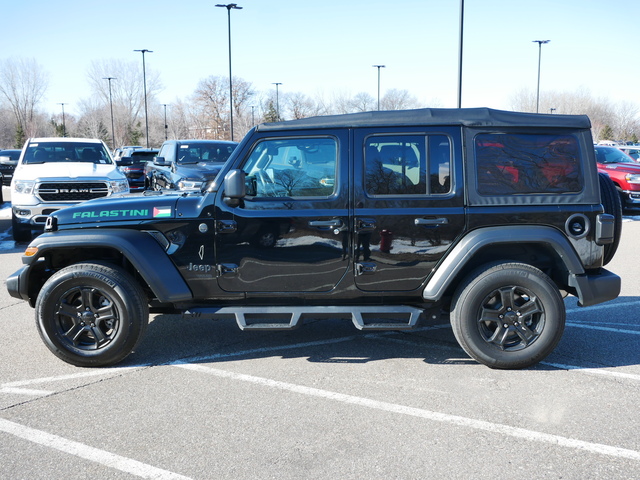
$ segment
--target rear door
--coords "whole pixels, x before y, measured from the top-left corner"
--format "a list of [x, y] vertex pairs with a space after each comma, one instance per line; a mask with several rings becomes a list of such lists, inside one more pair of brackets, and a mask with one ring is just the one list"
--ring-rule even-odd
[[376, 128], [356, 130], [354, 140], [354, 256], [357, 288], [364, 291], [397, 292], [411, 292], [421, 287], [431, 274], [435, 266], [452, 246], [455, 240], [464, 231], [465, 221], [461, 163], [452, 160], [462, 158], [460, 127], [423, 128]]

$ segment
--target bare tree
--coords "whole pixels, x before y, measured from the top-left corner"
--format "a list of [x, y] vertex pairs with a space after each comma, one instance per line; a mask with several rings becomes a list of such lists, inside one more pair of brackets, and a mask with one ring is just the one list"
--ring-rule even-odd
[[[193, 96], [193, 112], [194, 128], [197, 138], [211, 138], [230, 139], [229, 90], [229, 77], [217, 76], [211, 76], [200, 81]], [[249, 127], [250, 121], [248, 117], [249, 102], [254, 94], [251, 83], [235, 76], [233, 80], [234, 120], [234, 133], [245, 134]]]
[[295, 92], [287, 95], [285, 100], [291, 119], [300, 119], [318, 115], [319, 109], [316, 103], [306, 95], [300, 92]]
[[409, 91], [405, 89], [389, 89], [384, 95], [381, 100], [381, 110], [399, 110], [412, 108], [416, 108], [420, 105], [417, 99], [409, 93]]
[[[48, 76], [34, 59], [13, 58], [0, 61], [0, 94], [8, 103], [16, 119], [16, 130], [23, 133], [24, 137], [36, 136], [42, 125], [42, 119], [38, 115], [37, 108], [44, 97], [49, 83]], [[17, 139], [16, 143], [22, 143]]]
[[365, 92], [360, 92], [355, 95], [350, 101], [350, 110], [353, 112], [361, 112], [372, 111], [377, 109], [377, 101], [374, 97], [369, 94]]
[[[111, 96], [113, 105], [116, 145], [139, 144], [144, 137], [144, 79], [141, 62], [116, 60], [93, 61], [86, 75], [93, 92], [100, 100], [101, 108], [97, 110], [95, 102], [80, 102], [87, 110], [82, 110], [82, 115], [100, 115], [99, 121], [106, 126], [110, 136], [111, 127], [110, 112], [109, 81], [105, 78], [114, 77], [111, 82]], [[159, 104], [156, 97], [163, 88], [158, 73], [147, 66], [146, 71], [147, 99], [149, 113]], [[150, 144], [158, 144], [163, 137], [164, 133], [160, 138], [150, 138]], [[97, 119], [87, 121], [87, 123], [97, 124]]]

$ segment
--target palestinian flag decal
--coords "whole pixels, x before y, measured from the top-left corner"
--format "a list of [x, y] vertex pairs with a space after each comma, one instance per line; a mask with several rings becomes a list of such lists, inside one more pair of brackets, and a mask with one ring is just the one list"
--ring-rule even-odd
[[156, 218], [167, 218], [171, 217], [171, 207], [154, 207], [153, 210], [153, 217]]

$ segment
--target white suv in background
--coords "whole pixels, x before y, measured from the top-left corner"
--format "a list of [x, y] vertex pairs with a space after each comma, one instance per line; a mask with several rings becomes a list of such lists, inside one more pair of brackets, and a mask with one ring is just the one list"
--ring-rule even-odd
[[58, 210], [83, 201], [118, 194], [129, 193], [129, 185], [125, 175], [119, 170], [106, 145], [100, 139], [68, 138], [29, 138], [24, 146], [11, 183], [12, 217], [13, 239], [21, 243], [31, 239], [31, 230], [43, 230], [48, 215]]

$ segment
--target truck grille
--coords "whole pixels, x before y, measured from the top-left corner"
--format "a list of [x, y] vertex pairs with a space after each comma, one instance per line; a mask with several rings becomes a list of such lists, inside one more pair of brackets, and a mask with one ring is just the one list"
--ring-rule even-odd
[[38, 187], [36, 192], [43, 202], [78, 202], [108, 196], [109, 192], [108, 184], [101, 182], [43, 182]]

